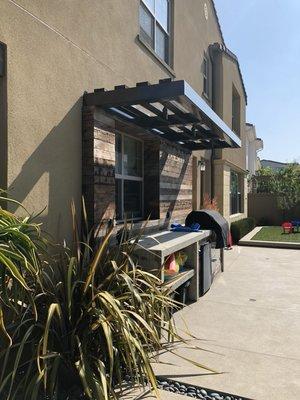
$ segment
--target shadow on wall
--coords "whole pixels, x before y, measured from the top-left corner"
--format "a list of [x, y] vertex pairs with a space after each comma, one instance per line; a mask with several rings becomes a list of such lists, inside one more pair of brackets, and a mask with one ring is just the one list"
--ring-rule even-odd
[[[70, 205], [73, 198], [79, 214], [80, 210], [81, 184], [81, 160], [82, 156], [81, 151], [81, 128], [82, 122], [81, 118], [82, 104], [82, 99], [80, 98], [65, 116], [58, 125], [54, 127], [36, 149], [32, 153], [23, 165], [20, 173], [9, 186], [8, 191], [9, 195], [21, 202], [23, 202], [44, 174], [48, 174], [49, 183], [48, 187], [42, 184], [38, 189], [46, 192], [38, 196], [43, 199], [37, 204], [31, 203], [29, 211], [39, 212], [42, 208], [46, 206], [46, 210], [39, 219], [44, 224], [43, 228], [53, 236], [55, 240], [71, 240], [71, 214]], [[10, 211], [16, 211], [17, 206], [10, 206]], [[32, 131], [32, 135], [36, 134]]]

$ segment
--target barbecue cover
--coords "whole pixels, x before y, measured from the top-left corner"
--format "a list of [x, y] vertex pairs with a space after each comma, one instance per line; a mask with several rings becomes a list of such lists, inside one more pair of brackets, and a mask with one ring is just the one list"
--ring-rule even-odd
[[227, 220], [218, 212], [214, 210], [205, 209], [197, 211], [193, 211], [186, 216], [185, 224], [187, 227], [196, 222], [200, 224], [200, 229], [208, 229], [213, 231], [216, 235], [216, 248], [223, 248], [227, 246], [227, 241], [229, 230], [229, 226]]

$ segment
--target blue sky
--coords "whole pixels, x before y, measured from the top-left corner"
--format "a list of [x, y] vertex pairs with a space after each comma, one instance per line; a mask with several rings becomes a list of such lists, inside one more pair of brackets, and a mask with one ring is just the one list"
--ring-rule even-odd
[[300, 161], [300, 33], [300, 0], [215, 0], [215, 2], [226, 45], [232, 51], [238, 56], [248, 96], [247, 121], [255, 124], [258, 136], [264, 140], [264, 149], [260, 154], [260, 158], [271, 159], [284, 162], [296, 160]]

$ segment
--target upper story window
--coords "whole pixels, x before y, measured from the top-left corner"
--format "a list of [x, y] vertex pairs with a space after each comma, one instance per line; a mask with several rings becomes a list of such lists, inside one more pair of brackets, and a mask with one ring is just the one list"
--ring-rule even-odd
[[240, 135], [241, 116], [241, 103], [240, 96], [237, 91], [235, 87], [233, 85], [232, 92], [232, 129], [239, 137]]
[[205, 53], [203, 60], [203, 66], [202, 70], [203, 74], [203, 94], [208, 98], [210, 98], [210, 65], [209, 60], [207, 55]]
[[168, 64], [170, 63], [170, 0], [140, 0], [140, 36], [155, 52], [160, 58]]
[[116, 134], [116, 163], [115, 167], [116, 189], [116, 220], [133, 219], [138, 219], [143, 217], [143, 143], [139, 140], [123, 134]]

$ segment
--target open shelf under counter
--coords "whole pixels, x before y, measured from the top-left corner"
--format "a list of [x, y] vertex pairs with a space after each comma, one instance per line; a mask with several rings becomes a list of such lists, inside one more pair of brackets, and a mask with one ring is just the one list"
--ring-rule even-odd
[[164, 288], [168, 289], [172, 292], [179, 288], [182, 285], [192, 278], [194, 275], [194, 270], [192, 269], [188, 269], [190, 270], [187, 270], [180, 272], [176, 275], [170, 279], [165, 281], [165, 282], [163, 285]]
[[[201, 244], [207, 242], [211, 235], [211, 230], [203, 230], [198, 232], [181, 232], [163, 231], [150, 235], [142, 236], [136, 246], [135, 251], [140, 266], [159, 277], [166, 286], [169, 285], [174, 291], [188, 280], [192, 280], [188, 292], [188, 296], [190, 300], [196, 301], [199, 297], [199, 251]], [[187, 254], [188, 258], [186, 264], [187, 269], [170, 280], [165, 282], [164, 271], [164, 265], [168, 256], [182, 250]]]

